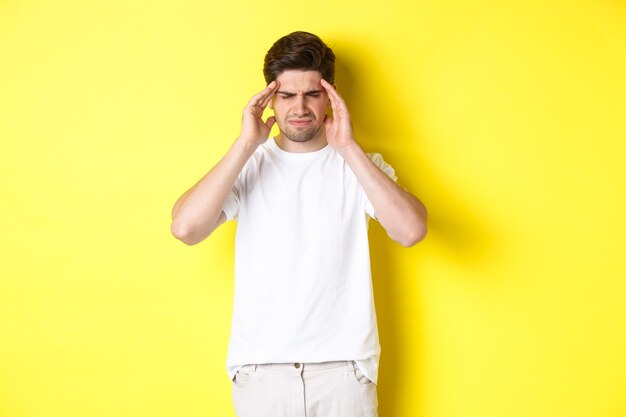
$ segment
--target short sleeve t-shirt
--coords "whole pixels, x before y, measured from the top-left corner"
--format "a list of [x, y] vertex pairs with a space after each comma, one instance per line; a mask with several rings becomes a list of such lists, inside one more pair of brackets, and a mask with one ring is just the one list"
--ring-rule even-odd
[[[367, 230], [369, 217], [375, 217], [374, 208], [345, 160], [330, 146], [310, 153], [291, 153], [280, 149], [273, 139], [268, 139], [245, 164], [225, 202], [223, 210], [229, 220], [236, 220], [234, 307], [227, 361], [227, 371], [231, 380], [239, 367], [249, 364], [354, 360], [368, 378], [377, 384], [380, 349], [372, 289]], [[395, 181], [394, 170], [377, 154], [370, 154], [370, 159]]]

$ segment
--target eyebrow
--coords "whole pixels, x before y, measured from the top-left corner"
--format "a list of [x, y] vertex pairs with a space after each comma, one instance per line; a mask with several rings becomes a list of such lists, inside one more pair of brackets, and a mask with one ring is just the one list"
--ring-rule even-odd
[[[305, 95], [322, 93], [324, 91], [322, 90], [309, 90], [304, 93]], [[279, 91], [276, 92], [276, 94], [295, 95], [297, 94], [292, 92], [279, 90]]]

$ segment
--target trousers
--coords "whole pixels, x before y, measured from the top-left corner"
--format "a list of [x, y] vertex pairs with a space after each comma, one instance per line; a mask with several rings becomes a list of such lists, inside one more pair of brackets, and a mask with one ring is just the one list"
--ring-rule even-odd
[[377, 386], [363, 375], [354, 361], [333, 361], [335, 362], [313, 363], [253, 364], [244, 366], [235, 374], [232, 384], [233, 405], [237, 417], [377, 417], [378, 412]]

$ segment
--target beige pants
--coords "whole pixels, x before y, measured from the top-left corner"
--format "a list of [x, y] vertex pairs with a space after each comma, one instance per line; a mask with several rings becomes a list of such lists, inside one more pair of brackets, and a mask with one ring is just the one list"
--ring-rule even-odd
[[233, 379], [232, 387], [233, 403], [237, 417], [376, 417], [378, 404], [376, 385], [364, 376], [353, 361], [340, 361], [309, 364], [294, 363], [280, 364], [246, 365], [239, 370]]

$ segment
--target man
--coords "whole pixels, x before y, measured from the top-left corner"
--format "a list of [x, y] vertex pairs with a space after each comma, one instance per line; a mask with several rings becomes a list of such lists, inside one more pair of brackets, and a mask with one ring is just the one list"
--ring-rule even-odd
[[[200, 242], [228, 219], [238, 221], [235, 254], [235, 295], [227, 368], [232, 384], [234, 408], [238, 417], [318, 416], [323, 417], [377, 416], [376, 388], [380, 350], [372, 291], [366, 224], [371, 216], [377, 219], [391, 238], [405, 246], [411, 246], [423, 239], [426, 233], [426, 210], [419, 200], [395, 183], [394, 170], [377, 154], [368, 156], [355, 141], [347, 107], [334, 86], [334, 53], [318, 36], [304, 32], [294, 32], [278, 40], [266, 54], [264, 70], [267, 87], [251, 99], [244, 110], [240, 136], [221, 160], [193, 187], [181, 196], [174, 206], [172, 232], [177, 238], [190, 245]], [[281, 132], [274, 138], [267, 137], [275, 122]], [[268, 105], [275, 114], [263, 121], [262, 114]]]

